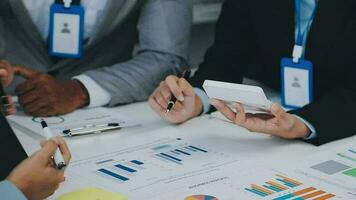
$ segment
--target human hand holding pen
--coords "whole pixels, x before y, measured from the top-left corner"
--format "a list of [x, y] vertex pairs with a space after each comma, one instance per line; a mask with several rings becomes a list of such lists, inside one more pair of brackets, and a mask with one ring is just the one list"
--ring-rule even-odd
[[[153, 92], [149, 99], [149, 103], [153, 110], [157, 112], [161, 117], [172, 123], [181, 123], [199, 115], [202, 111], [203, 107], [200, 99], [195, 93], [192, 87], [186, 79], [171, 75], [161, 82], [159, 87]], [[167, 108], [173, 94], [177, 100], [171, 111], [167, 113]]]
[[33, 155], [24, 161], [17, 167], [16, 167], [6, 179], [14, 184], [18, 189], [22, 191], [27, 198], [31, 200], [43, 199], [53, 194], [60, 184], [65, 181], [64, 172], [63, 170], [59, 170], [55, 168], [52, 158], [58, 147], [63, 155], [65, 162], [68, 164], [71, 158], [71, 155], [67, 146], [65, 142], [62, 138], [53, 138], [53, 139], [41, 142], [42, 149], [33, 154]]

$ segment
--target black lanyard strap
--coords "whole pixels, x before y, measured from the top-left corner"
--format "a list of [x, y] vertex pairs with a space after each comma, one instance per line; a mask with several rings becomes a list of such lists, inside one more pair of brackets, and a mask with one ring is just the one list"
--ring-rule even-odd
[[[80, 5], [81, 0], [72, 0], [72, 5]], [[64, 1], [62, 0], [55, 0], [55, 3], [58, 4], [64, 4]]]

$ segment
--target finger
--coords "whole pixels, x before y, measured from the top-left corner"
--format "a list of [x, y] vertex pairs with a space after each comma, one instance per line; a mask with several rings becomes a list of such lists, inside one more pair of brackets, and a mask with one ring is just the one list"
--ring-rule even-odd
[[39, 113], [38, 111], [50, 106], [49, 104], [48, 106], [48, 103], [46, 99], [39, 99], [35, 101], [34, 101], [31, 103], [24, 105], [23, 106], [24, 111], [29, 114], [33, 116], [37, 116]]
[[25, 78], [26, 79], [30, 79], [37, 75], [38, 73], [37, 71], [29, 69], [30, 68], [26, 68], [21, 66], [14, 66], [14, 70], [15, 74], [19, 75]]
[[6, 78], [9, 74], [7, 70], [2, 68], [0, 70], [0, 77], [2, 78]]
[[235, 123], [239, 125], [243, 125], [246, 121], [246, 115], [244, 107], [241, 103], [235, 103], [234, 101], [233, 106], [235, 107], [237, 112], [236, 113]]
[[60, 137], [56, 137], [52, 139], [59, 145], [60, 152], [62, 153], [65, 163], [68, 165], [71, 158], [71, 154], [68, 146], [64, 139]]
[[234, 122], [236, 117], [236, 113], [231, 110], [226, 104], [219, 100], [213, 99], [211, 99], [210, 102], [216, 109], [220, 112], [228, 119], [233, 122]]
[[28, 104], [32, 103], [39, 99], [41, 96], [38, 91], [39, 90], [32, 90], [19, 96], [19, 103], [23, 106], [27, 105]]
[[180, 88], [178, 81], [179, 81], [178, 77], [174, 76], [168, 76], [165, 81], [170, 91], [179, 101], [184, 101], [184, 96], [182, 90]]
[[191, 85], [186, 79], [182, 78], [180, 78], [178, 82], [179, 83], [180, 89], [183, 93], [184, 95], [192, 97], [195, 96], [195, 93], [192, 86]]
[[43, 147], [42, 148], [38, 153], [39, 158], [40, 157], [42, 164], [47, 164], [49, 159], [54, 155], [58, 147], [58, 145], [54, 140], [50, 139], [45, 142]]
[[46, 106], [48, 107], [43, 107], [40, 109], [32, 113], [31, 115], [37, 117], [50, 117], [56, 115], [58, 115], [58, 112], [54, 112], [56, 111], [52, 108], [54, 107], [50, 107]]
[[163, 108], [160, 104], [158, 104], [154, 96], [151, 96], [149, 99], [149, 104], [154, 111], [158, 113], [162, 113], [166, 111], [164, 110], [167, 108]]
[[287, 118], [287, 114], [283, 108], [279, 105], [277, 104], [273, 104], [271, 108], [271, 112], [277, 119], [281, 120], [285, 120]]
[[18, 96], [20, 96], [31, 91], [32, 90], [36, 89], [36, 84], [38, 80], [34, 79], [30, 79], [32, 80], [25, 81], [25, 82], [20, 84], [16, 87], [15, 91]]
[[164, 84], [163, 88], [162, 86], [160, 92], [163, 97], [167, 102], [171, 99], [172, 95], [169, 88], [165, 85], [167, 84]]
[[159, 91], [155, 96], [155, 99], [157, 103], [161, 106], [165, 108], [167, 108], [168, 104], [168, 100], [165, 99]]

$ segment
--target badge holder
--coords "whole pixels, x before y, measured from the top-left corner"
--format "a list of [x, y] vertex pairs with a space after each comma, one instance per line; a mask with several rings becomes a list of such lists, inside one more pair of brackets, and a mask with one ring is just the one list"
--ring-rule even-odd
[[300, 58], [302, 57], [303, 47], [295, 45], [293, 52], [293, 59], [289, 58], [283, 58], [281, 61], [281, 78], [282, 92], [281, 96], [282, 102], [283, 107], [290, 109], [297, 109], [302, 107], [312, 102], [313, 100], [313, 66], [312, 62]]
[[49, 41], [49, 55], [52, 56], [67, 58], [81, 58], [83, 51], [84, 24], [84, 16], [85, 12], [82, 6], [78, 5], [71, 5], [72, 0], [64, 0], [64, 4], [52, 4], [50, 11]]

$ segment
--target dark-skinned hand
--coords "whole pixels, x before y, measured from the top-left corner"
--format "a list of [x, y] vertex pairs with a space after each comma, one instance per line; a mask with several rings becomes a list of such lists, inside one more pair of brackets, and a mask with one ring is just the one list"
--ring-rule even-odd
[[19, 102], [26, 113], [33, 116], [44, 117], [66, 114], [71, 112], [89, 103], [89, 96], [86, 89], [79, 81], [75, 80], [58, 81], [53, 77], [47, 74], [36, 71], [20, 66], [14, 66], [14, 73], [23, 77], [27, 80], [16, 87], [16, 92], [19, 98]]

